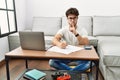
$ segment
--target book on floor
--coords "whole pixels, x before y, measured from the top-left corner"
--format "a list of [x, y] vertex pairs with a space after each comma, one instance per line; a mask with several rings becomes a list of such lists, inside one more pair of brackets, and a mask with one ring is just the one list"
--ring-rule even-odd
[[32, 70], [27, 71], [24, 76], [24, 78], [27, 78], [31, 80], [41, 80], [42, 77], [43, 79], [46, 75], [47, 74], [41, 71], [36, 69], [32, 69]]
[[[24, 75], [23, 74], [23, 78], [27, 80], [36, 80], [28, 76]], [[37, 80], [46, 80], [46, 77], [45, 76], [39, 79]]]

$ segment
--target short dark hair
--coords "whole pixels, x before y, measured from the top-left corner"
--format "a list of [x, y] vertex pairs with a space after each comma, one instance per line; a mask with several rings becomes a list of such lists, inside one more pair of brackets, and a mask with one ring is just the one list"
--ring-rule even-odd
[[69, 14], [72, 14], [78, 16], [79, 15], [79, 11], [75, 8], [69, 8], [66, 12], [66, 16], [67, 18]]

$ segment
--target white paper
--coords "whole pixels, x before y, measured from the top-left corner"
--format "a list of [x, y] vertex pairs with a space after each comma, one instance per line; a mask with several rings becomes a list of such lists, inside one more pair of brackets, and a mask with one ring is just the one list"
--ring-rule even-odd
[[64, 49], [62, 49], [56, 46], [54, 46], [48, 49], [48, 51], [58, 52], [61, 53], [65, 54], [69, 54], [76, 51], [82, 50], [83, 48], [75, 46], [69, 45]]

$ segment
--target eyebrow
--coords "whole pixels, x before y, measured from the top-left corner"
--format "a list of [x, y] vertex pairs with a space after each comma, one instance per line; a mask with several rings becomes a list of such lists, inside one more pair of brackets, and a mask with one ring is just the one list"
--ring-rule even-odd
[[70, 19], [74, 19], [78, 17], [76, 17], [67, 17]]

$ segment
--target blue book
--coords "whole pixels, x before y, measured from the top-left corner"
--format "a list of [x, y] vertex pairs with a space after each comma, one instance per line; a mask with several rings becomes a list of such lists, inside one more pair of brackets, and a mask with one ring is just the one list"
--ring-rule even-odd
[[33, 79], [34, 80], [38, 80], [47, 75], [46, 74], [46, 73], [43, 72], [36, 69], [33, 69], [25, 73], [25, 75]]

